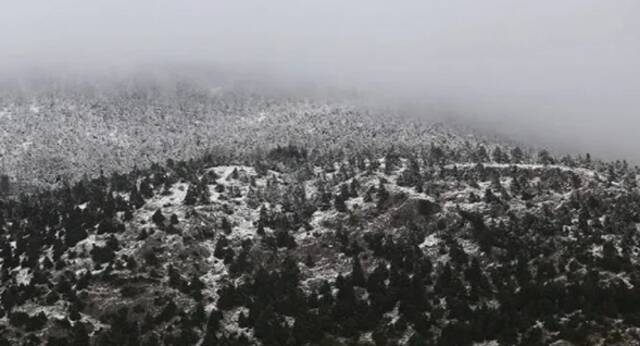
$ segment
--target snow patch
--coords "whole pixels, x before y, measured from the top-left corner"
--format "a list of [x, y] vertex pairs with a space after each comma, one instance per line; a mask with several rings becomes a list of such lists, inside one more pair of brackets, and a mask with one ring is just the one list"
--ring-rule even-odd
[[31, 273], [29, 268], [20, 268], [15, 276], [17, 285], [23, 285], [28, 286], [31, 281], [32, 277], [33, 279], [33, 274]]
[[435, 235], [437, 234], [433, 233], [429, 235], [428, 235], [423, 242], [419, 246], [420, 248], [429, 247], [433, 247], [439, 244], [442, 241]]

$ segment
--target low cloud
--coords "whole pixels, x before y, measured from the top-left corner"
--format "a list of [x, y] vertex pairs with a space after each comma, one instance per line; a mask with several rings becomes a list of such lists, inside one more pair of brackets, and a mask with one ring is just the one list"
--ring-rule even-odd
[[268, 76], [267, 80], [291, 84], [304, 83], [362, 91], [395, 105], [410, 105], [416, 114], [446, 110], [468, 122], [561, 151], [586, 152], [612, 159], [625, 158], [639, 162], [640, 132], [640, 21], [640, 3], [634, 0], [605, 1], [577, 0], [518, 2], [503, 0], [474, 1], [466, 0], [389, 2], [376, 0], [336, 1], [214, 1], [122, 0], [100, 1], [56, 0], [52, 1], [25, 1], [2, 5], [0, 16], [0, 77], [5, 79], [52, 70], [67, 73], [102, 73], [176, 64], [211, 66], [243, 73]]

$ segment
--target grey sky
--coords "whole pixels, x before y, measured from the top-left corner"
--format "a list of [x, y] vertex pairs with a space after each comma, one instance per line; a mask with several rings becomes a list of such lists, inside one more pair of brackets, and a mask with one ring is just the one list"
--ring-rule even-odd
[[639, 161], [640, 125], [640, 0], [552, 0], [527, 1], [505, 0], [421, 0], [396, 1], [362, 0], [285, 1], [115, 0], [25, 0], [3, 4], [0, 13], [0, 72], [33, 67], [87, 70], [165, 62], [227, 63], [270, 71], [284, 77], [342, 86], [355, 87], [387, 96], [389, 100], [419, 104], [434, 100], [485, 126], [493, 126], [519, 137], [528, 137], [558, 148], [587, 151], [612, 158], [625, 157]]

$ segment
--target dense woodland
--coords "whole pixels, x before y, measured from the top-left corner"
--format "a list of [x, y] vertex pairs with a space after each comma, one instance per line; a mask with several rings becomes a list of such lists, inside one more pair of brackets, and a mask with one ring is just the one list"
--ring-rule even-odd
[[96, 177], [102, 171], [106, 174], [116, 171], [121, 173], [169, 160], [198, 159], [213, 150], [239, 161], [250, 162], [265, 155], [267, 149], [293, 144], [307, 149], [312, 158], [323, 156], [328, 161], [341, 161], [346, 153], [365, 151], [381, 156], [390, 146], [403, 147], [409, 151], [433, 142], [452, 144], [465, 141], [457, 132], [434, 125], [422, 114], [418, 117], [402, 117], [392, 112], [361, 106], [359, 101], [327, 101], [323, 99], [274, 96], [265, 96], [240, 88], [222, 89], [188, 83], [177, 83], [171, 87], [161, 86], [153, 81], [127, 81], [101, 88], [83, 84], [64, 88], [56, 85], [39, 92], [0, 92], [0, 170], [18, 184], [30, 187], [57, 187], [61, 181], [77, 181], [85, 176]]
[[[82, 161], [86, 166], [29, 171], [30, 162], [16, 152], [5, 157], [11, 180], [5, 179], [0, 209], [0, 345], [474, 345], [542, 345], [631, 344], [640, 343], [640, 279], [639, 254], [640, 195], [637, 184], [638, 169], [623, 162], [601, 162], [587, 155], [555, 157], [546, 150], [534, 151], [409, 120], [382, 121], [377, 114], [306, 102], [260, 100], [250, 109], [225, 105], [226, 117], [205, 110], [207, 121], [183, 120], [184, 115], [218, 98], [194, 93], [181, 110], [167, 113], [166, 123], [157, 122], [159, 137], [167, 127], [195, 122], [176, 134], [179, 145], [163, 152], [155, 145], [143, 150], [137, 141], [117, 152], [103, 142], [102, 156]], [[95, 109], [88, 117], [153, 114], [153, 119], [165, 110], [139, 109], [126, 102], [90, 103], [75, 102]], [[62, 165], [88, 154], [77, 141], [59, 153]], [[153, 128], [144, 116], [117, 129], [126, 133], [139, 125], [152, 135]], [[20, 193], [19, 176], [40, 187], [36, 192]], [[45, 112], [65, 114], [66, 104]], [[47, 148], [53, 137], [37, 139]], [[105, 141], [109, 138], [100, 130], [96, 140]], [[50, 180], [55, 171], [68, 177]], [[139, 161], [142, 154], [151, 156], [149, 162]], [[214, 138], [198, 144], [198, 136]], [[36, 120], [45, 111], [32, 112]], [[70, 117], [51, 121], [77, 121]], [[146, 97], [128, 93], [125, 98]]]

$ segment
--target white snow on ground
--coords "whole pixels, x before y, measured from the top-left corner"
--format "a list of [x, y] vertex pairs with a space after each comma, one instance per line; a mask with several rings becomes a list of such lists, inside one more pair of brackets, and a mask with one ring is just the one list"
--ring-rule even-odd
[[456, 190], [448, 191], [442, 194], [442, 198], [448, 202], [453, 204], [458, 203], [463, 203], [467, 202], [470, 194], [473, 193], [478, 194], [480, 190], [472, 187], [467, 187], [461, 190]]
[[362, 207], [364, 204], [364, 198], [362, 197], [359, 197], [355, 198], [351, 198], [345, 201], [345, 205], [351, 210], [355, 209], [357, 207], [355, 206]]
[[390, 323], [392, 324], [396, 322], [400, 317], [399, 309], [398, 305], [396, 305], [393, 310], [386, 312], [383, 316], [390, 319]]
[[310, 199], [314, 199], [318, 191], [318, 189], [314, 180], [308, 180], [304, 182], [305, 196], [305, 198]]
[[[486, 167], [499, 168], [505, 168], [516, 167], [519, 169], [527, 170], [546, 169], [546, 170], [557, 169], [564, 171], [568, 171], [572, 172], [586, 176], [595, 178], [599, 177], [598, 173], [592, 170], [583, 168], [575, 168], [562, 165], [525, 164], [512, 164], [490, 163], [482, 163], [482, 166]], [[450, 164], [443, 166], [448, 169], [453, 169], [454, 167], [461, 168], [470, 168], [474, 167], [478, 165], [477, 163], [459, 163], [455, 164]]]
[[[224, 185], [226, 190], [238, 186], [243, 197], [232, 198], [225, 192], [225, 200], [220, 200], [220, 193], [215, 192], [215, 183], [209, 186], [213, 205], [196, 206], [196, 210], [207, 212], [215, 219], [219, 215], [223, 215], [220, 208], [223, 203], [228, 203], [234, 212], [226, 216], [233, 225], [232, 235], [228, 236], [230, 240], [255, 236], [255, 226], [252, 222], [258, 219], [259, 209], [252, 209], [247, 206], [245, 195], [249, 189], [248, 178], [257, 174], [252, 167], [231, 165], [215, 167], [209, 169], [217, 174], [216, 184]], [[146, 201], [145, 206], [136, 212], [134, 220], [148, 220], [156, 210], [161, 208], [166, 217], [176, 212], [182, 222], [184, 213], [190, 208], [182, 204], [188, 188], [188, 183], [176, 183], [171, 188], [168, 195], [158, 195]], [[207, 312], [214, 307], [218, 298], [217, 291], [225, 281], [230, 280], [226, 267], [222, 261], [213, 256], [215, 245], [215, 240], [204, 240], [199, 244], [209, 251], [209, 256], [206, 260], [209, 270], [199, 278], [206, 285], [202, 293], [214, 299], [206, 306]], [[319, 260], [313, 267], [309, 268], [301, 283], [302, 288], [312, 287], [324, 279], [333, 280], [340, 272], [347, 273], [350, 269], [350, 259], [339, 253], [337, 257], [327, 261]], [[491, 186], [491, 181], [478, 182], [479, 188], [466, 187], [462, 184], [440, 196], [440, 202], [444, 202], [444, 210], [459, 206], [463, 209], [473, 209], [485, 206], [485, 202], [465, 203], [472, 192], [482, 199], [484, 190]], [[390, 175], [362, 173], [356, 176], [364, 191], [368, 187], [378, 185], [381, 177], [390, 182], [385, 185], [391, 193], [402, 193], [409, 198], [420, 198], [435, 201], [432, 197], [424, 193], [417, 193], [413, 187], [400, 187], [395, 184], [399, 170]], [[310, 221], [313, 231], [309, 232], [303, 231], [293, 232], [299, 246], [317, 235], [332, 231], [325, 223], [333, 221], [340, 216], [334, 209], [328, 211], [316, 211], [312, 216]], [[419, 246], [440, 264], [448, 262], [450, 256], [439, 254], [439, 246], [442, 241], [435, 232], [427, 236]], [[105, 246], [104, 236], [92, 235], [75, 246], [87, 253], [95, 246]], [[170, 256], [174, 252], [179, 252], [183, 245], [174, 243], [180, 236], [176, 235], [163, 235], [161, 240], [167, 247], [166, 255]], [[265, 187], [270, 182], [284, 183], [279, 173], [269, 171], [267, 175], [256, 179], [256, 186]], [[240, 310], [236, 310], [231, 314], [225, 315], [225, 319], [229, 319], [229, 327], [240, 332], [244, 330], [237, 327], [237, 320]], [[316, 191], [316, 177], [304, 182], [308, 198], [313, 197]], [[354, 210], [356, 205], [367, 207], [361, 196], [344, 201], [348, 208]], [[466, 253], [477, 253], [477, 245], [463, 239], [459, 242]], [[522, 169], [558, 168], [568, 170], [575, 170], [566, 167], [558, 166], [528, 165], [516, 165]], [[32, 276], [27, 269], [15, 276], [27, 285]], [[132, 241], [127, 249], [123, 249], [118, 252], [128, 251], [141, 245], [145, 241]], [[486, 341], [475, 345], [493, 346], [496, 341]], [[234, 170], [238, 170], [238, 180], [230, 178]], [[510, 167], [512, 165], [486, 164], [485, 166]], [[397, 319], [397, 308], [388, 316]], [[507, 188], [510, 182], [505, 180], [500, 182]], [[583, 174], [596, 174], [591, 171], [584, 170]], [[457, 167], [473, 166], [476, 164], [464, 164]], [[602, 252], [601, 248], [594, 251]], [[85, 204], [78, 207], [85, 208]]]
[[[28, 301], [22, 305], [15, 308], [15, 311], [21, 311], [26, 313], [31, 316], [34, 316], [42, 312], [50, 320], [62, 320], [67, 318], [68, 314], [68, 304], [60, 300], [52, 305], [42, 306], [44, 305], [39, 305], [31, 301]], [[86, 314], [80, 312], [81, 318], [79, 322], [91, 324], [95, 329], [106, 329], [108, 326]]]
[[157, 209], [169, 204], [173, 205], [173, 206], [182, 204], [187, 192], [188, 187], [188, 183], [176, 183], [171, 187], [169, 194], [165, 196], [161, 195], [156, 195], [159, 196], [148, 200], [144, 208], [144, 209], [148, 209], [153, 210], [153, 213]]
[[240, 175], [245, 174], [251, 176], [257, 174], [254, 168], [249, 166], [235, 165], [230, 165], [226, 166], [220, 166], [212, 167], [206, 170], [206, 172], [214, 171], [219, 178], [215, 181], [220, 184], [225, 184], [225, 183], [233, 171], [237, 169]]
[[68, 314], [68, 309], [62, 301], [56, 301], [53, 305], [47, 306], [40, 305], [35, 303], [31, 301], [27, 301], [26, 303], [20, 306], [15, 308], [15, 310], [24, 312], [32, 316], [36, 315], [42, 312], [50, 319], [65, 319]]
[[435, 235], [437, 234], [433, 233], [429, 235], [428, 235], [423, 242], [419, 246], [420, 248], [429, 247], [433, 247], [439, 244], [442, 241]]
[[[253, 220], [258, 220], [259, 216], [259, 211], [250, 209], [245, 206], [243, 206], [242, 210], [237, 210], [241, 208], [235, 210], [232, 220], [236, 221], [237, 223], [233, 229], [233, 238], [237, 238], [244, 239], [252, 236], [256, 234], [255, 230], [257, 230], [253, 224]], [[240, 220], [237, 219], [241, 216]]]
[[30, 283], [33, 276], [29, 268], [20, 268], [17, 273], [18, 274], [14, 277], [16, 278], [16, 283], [19, 285], [23, 285], [27, 286]]
[[[312, 228], [312, 232], [296, 232], [294, 235], [296, 242], [302, 241], [309, 237], [315, 237], [311, 234], [314, 233], [320, 235], [324, 234], [328, 232], [332, 232], [331, 229], [324, 226], [324, 223], [330, 221], [335, 220], [338, 214], [339, 213], [333, 210], [323, 211], [317, 210], [312, 214], [311, 219], [309, 223]], [[331, 246], [331, 244], [328, 245]]]
[[300, 283], [300, 287], [307, 291], [308, 291], [313, 287], [317, 288], [317, 285], [324, 280], [329, 281], [335, 280], [339, 273], [345, 275], [351, 271], [351, 259], [342, 253], [338, 253], [335, 258], [328, 259], [323, 258], [312, 267], [304, 272], [304, 277]]
[[467, 239], [458, 239], [458, 241], [462, 247], [465, 253], [473, 255], [477, 254], [479, 251], [479, 246], [473, 242]]
[[462, 210], [469, 211], [477, 211], [483, 208], [483, 207], [487, 204], [483, 202], [469, 203], [456, 203], [448, 201], [444, 203], [443, 208], [445, 210], [457, 209], [458, 207]]
[[213, 257], [213, 249], [211, 249], [211, 257], [206, 261], [212, 265], [210, 269], [207, 273], [203, 275], [199, 278], [204, 284], [203, 294], [212, 297], [213, 300], [211, 304], [207, 306], [207, 310], [215, 307], [215, 304], [217, 304], [218, 296], [217, 290], [221, 287], [221, 284], [228, 275], [226, 268], [222, 260]]
[[248, 314], [249, 312], [248, 308], [244, 307], [239, 307], [228, 311], [223, 312], [223, 320], [221, 321], [221, 325], [228, 334], [243, 334], [247, 336], [251, 341], [253, 338], [253, 329], [243, 328], [239, 327], [239, 318], [241, 313]]
[[602, 257], [603, 246], [601, 245], [592, 244], [591, 249], [588, 251], [591, 252], [592, 256], [599, 258], [603, 258]]
[[424, 193], [420, 193], [415, 191], [415, 188], [411, 187], [407, 187], [395, 185], [388, 185], [390, 186], [385, 186], [391, 189], [393, 191], [400, 192], [404, 193], [407, 197], [412, 198], [416, 198], [425, 199], [431, 202], [436, 202], [436, 200], [432, 197]]
[[106, 243], [102, 236], [99, 236], [95, 234], [90, 234], [88, 237], [82, 240], [75, 245], [75, 250], [81, 253], [84, 252], [88, 253], [93, 247], [100, 246], [104, 246]]
[[174, 213], [181, 218], [184, 216], [184, 208], [182, 204], [187, 192], [188, 184], [181, 182], [179, 183], [175, 183], [170, 189], [167, 195], [156, 194], [153, 198], [147, 200], [143, 207], [137, 210], [134, 215], [136, 220], [139, 222], [148, 222], [157, 209], [162, 209], [162, 213], [167, 217]]
[[478, 342], [474, 342], [473, 345], [476, 346], [500, 346], [500, 344], [496, 341], [498, 340], [490, 340], [488, 341]]

